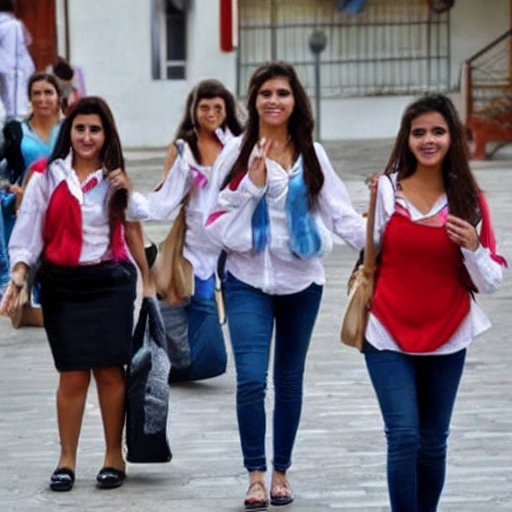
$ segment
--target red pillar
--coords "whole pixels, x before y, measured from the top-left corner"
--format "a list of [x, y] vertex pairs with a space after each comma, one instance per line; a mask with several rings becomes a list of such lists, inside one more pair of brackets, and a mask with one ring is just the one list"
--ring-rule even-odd
[[234, 46], [233, 43], [233, 6], [232, 4], [233, 0], [219, 0], [220, 4], [220, 45], [221, 51], [227, 52], [231, 52]]

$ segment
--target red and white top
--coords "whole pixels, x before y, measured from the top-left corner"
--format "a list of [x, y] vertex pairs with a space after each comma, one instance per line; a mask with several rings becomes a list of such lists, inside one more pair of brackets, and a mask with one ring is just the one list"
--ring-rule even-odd
[[380, 177], [377, 201], [375, 223], [375, 244], [382, 247], [381, 259], [366, 337], [371, 344], [380, 350], [391, 350], [417, 354], [446, 354], [455, 352], [468, 346], [475, 336], [490, 328], [490, 322], [478, 304], [472, 300], [461, 279], [464, 264], [479, 293], [490, 293], [496, 290], [503, 278], [503, 266], [494, 260], [488, 248], [482, 245], [474, 252], [457, 246], [450, 241], [444, 228], [448, 207], [446, 195], [442, 197], [425, 216], [396, 191], [396, 175], [391, 175], [393, 184], [385, 177]]
[[9, 243], [9, 255], [12, 267], [20, 261], [32, 266], [43, 251], [46, 261], [65, 266], [73, 266], [96, 263], [108, 259], [122, 259], [127, 257], [122, 227], [119, 222], [111, 236], [108, 212], [108, 202], [111, 190], [110, 184], [104, 177], [103, 169], [99, 169], [89, 175], [85, 182], [81, 183], [71, 165], [72, 157], [71, 153], [64, 159], [55, 160], [47, 169], [36, 169], [28, 183]]

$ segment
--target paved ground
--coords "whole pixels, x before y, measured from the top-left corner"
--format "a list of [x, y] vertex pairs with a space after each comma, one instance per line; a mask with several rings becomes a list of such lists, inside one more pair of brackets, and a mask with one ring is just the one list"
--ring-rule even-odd
[[[48, 490], [47, 482], [59, 453], [54, 404], [57, 377], [42, 329], [26, 328], [15, 332], [5, 318], [0, 320], [0, 512], [96, 511], [111, 510], [159, 512], [240, 512], [247, 479], [241, 464], [234, 405], [234, 373], [231, 359], [227, 374], [207, 382], [174, 386], [171, 391], [169, 434], [174, 457], [169, 465], [128, 465], [129, 478], [121, 489], [101, 492], [94, 487], [94, 477], [102, 462], [102, 430], [95, 391], [91, 388], [81, 436], [76, 486], [71, 493], [57, 494]], [[338, 342], [339, 321], [345, 298], [345, 283], [356, 255], [347, 246], [338, 246], [326, 261], [328, 282], [308, 361], [303, 418], [290, 474], [297, 501], [286, 512], [381, 512], [389, 510], [385, 479], [385, 445], [379, 413], [361, 356]], [[509, 276], [498, 294], [478, 297], [495, 326], [472, 345], [452, 423], [447, 481], [439, 512], [512, 512], [512, 346], [510, 339], [512, 304], [512, 283]], [[501, 250], [512, 263], [512, 154], [502, 149], [491, 161], [472, 165], [483, 188], [487, 190]], [[333, 161], [347, 184], [356, 207], [363, 211], [367, 195], [362, 177], [383, 167], [390, 148], [388, 141], [368, 141], [325, 145]], [[147, 190], [158, 180], [163, 159], [162, 151], [128, 151], [128, 166], [138, 189]], [[146, 229], [155, 240], [162, 239], [165, 227], [152, 225]]]

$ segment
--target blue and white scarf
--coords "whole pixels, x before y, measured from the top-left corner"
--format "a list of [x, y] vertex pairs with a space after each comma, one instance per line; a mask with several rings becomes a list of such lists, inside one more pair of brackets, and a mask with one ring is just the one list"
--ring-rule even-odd
[[[301, 155], [296, 165], [300, 168], [290, 177], [286, 202], [286, 212], [288, 228], [290, 235], [290, 248], [293, 254], [302, 259], [307, 259], [320, 256], [322, 249], [322, 240], [316, 222], [308, 206], [308, 191], [304, 179], [303, 159]], [[261, 253], [268, 244], [270, 237], [270, 222], [267, 202], [265, 194], [257, 205], [252, 217], [252, 230], [253, 248], [256, 253]]]

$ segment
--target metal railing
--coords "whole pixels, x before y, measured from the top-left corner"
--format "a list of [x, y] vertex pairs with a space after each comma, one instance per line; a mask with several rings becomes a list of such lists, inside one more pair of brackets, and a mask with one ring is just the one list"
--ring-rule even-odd
[[509, 109], [512, 113], [512, 28], [505, 32], [474, 55], [466, 60], [464, 68], [466, 91], [466, 119], [475, 113], [481, 113], [491, 117], [503, 110], [503, 100], [508, 98]]
[[270, 60], [284, 60], [294, 65], [309, 94], [314, 93], [314, 57], [309, 48], [308, 41], [314, 30], [322, 30], [327, 37], [327, 46], [321, 57], [321, 94], [323, 98], [334, 97], [367, 96], [401, 94], [419, 94], [427, 90], [446, 91], [452, 88], [450, 72], [450, 23], [449, 12], [439, 14], [431, 10], [425, 0], [367, 0], [364, 11], [356, 16], [337, 10], [335, 0], [239, 0], [238, 95], [244, 96], [250, 75], [261, 64]]

